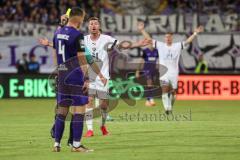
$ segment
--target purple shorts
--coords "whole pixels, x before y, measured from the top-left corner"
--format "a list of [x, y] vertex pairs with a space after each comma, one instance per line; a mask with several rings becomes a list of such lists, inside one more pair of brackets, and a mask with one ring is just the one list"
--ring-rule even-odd
[[88, 92], [87, 90], [85, 94], [83, 91], [83, 89], [82, 87], [84, 83], [84, 79], [82, 74], [78, 72], [67, 74], [63, 72], [60, 72], [59, 76], [58, 74], [57, 97], [57, 104], [60, 106], [66, 107], [71, 106], [82, 106], [88, 103], [88, 97], [87, 92]]
[[67, 95], [57, 94], [57, 102], [59, 106], [67, 107], [72, 106], [82, 106], [88, 103], [88, 98], [87, 96], [71, 95]]
[[143, 70], [144, 74], [144, 76], [148, 79], [153, 79], [154, 75], [155, 77], [157, 73], [157, 70]]

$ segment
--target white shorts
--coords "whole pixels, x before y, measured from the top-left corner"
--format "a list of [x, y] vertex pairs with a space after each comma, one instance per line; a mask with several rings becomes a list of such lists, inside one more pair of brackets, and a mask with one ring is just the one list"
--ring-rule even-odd
[[174, 74], [171, 74], [167, 73], [165, 74], [161, 77], [160, 78], [160, 84], [162, 85], [166, 84], [170, 84], [171, 85], [173, 89], [177, 89], [178, 85], [178, 75]]
[[93, 96], [98, 98], [101, 99], [108, 99], [108, 85], [109, 79], [106, 85], [104, 86], [102, 82], [98, 80], [97, 80], [93, 82], [90, 82], [89, 85], [89, 93], [88, 91], [89, 96]]

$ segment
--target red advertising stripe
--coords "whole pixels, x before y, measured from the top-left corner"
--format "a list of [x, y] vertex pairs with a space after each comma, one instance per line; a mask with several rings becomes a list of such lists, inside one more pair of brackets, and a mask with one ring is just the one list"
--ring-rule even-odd
[[179, 75], [178, 88], [178, 94], [177, 99], [180, 100], [240, 100], [240, 75], [232, 76], [225, 76], [205, 75], [181, 75], [180, 77]]

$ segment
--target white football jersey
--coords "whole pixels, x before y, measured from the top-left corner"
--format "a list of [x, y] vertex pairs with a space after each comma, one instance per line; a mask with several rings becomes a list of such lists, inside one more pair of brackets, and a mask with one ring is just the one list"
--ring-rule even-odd
[[[100, 34], [100, 36], [96, 41], [92, 41], [89, 35], [84, 36], [85, 49], [86, 47], [90, 52], [92, 56], [93, 57], [95, 62], [97, 63], [99, 67], [101, 72], [105, 78], [110, 79], [109, 72], [109, 59], [108, 54], [106, 50], [106, 47], [108, 47], [108, 48], [117, 40], [110, 36], [102, 34]], [[100, 80], [99, 76], [97, 76], [96, 81]], [[111, 43], [111, 45], [107, 45], [110, 43]]]
[[166, 74], [171, 74], [177, 76], [179, 72], [179, 60], [181, 52], [181, 50], [185, 48], [185, 42], [180, 42], [174, 43], [173, 42], [171, 46], [167, 46], [167, 44], [159, 41], [153, 41], [154, 44], [158, 51], [159, 55], [159, 64], [166, 66], [168, 70]]

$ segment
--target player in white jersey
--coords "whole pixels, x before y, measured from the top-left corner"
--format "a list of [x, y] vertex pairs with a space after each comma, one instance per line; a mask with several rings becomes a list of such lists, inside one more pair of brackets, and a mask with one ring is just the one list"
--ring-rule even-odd
[[[89, 35], [84, 36], [84, 42], [88, 51], [89, 51], [94, 59], [94, 60], [100, 67], [101, 72], [104, 76], [105, 78], [109, 80], [110, 79], [109, 72], [109, 60], [107, 51], [105, 47], [106, 44], [110, 43], [114, 43], [116, 39], [113, 38], [107, 35], [101, 34], [100, 29], [100, 23], [98, 19], [99, 18], [93, 17], [89, 19], [88, 23]], [[101, 130], [103, 135], [107, 135], [108, 133], [105, 124], [107, 118], [108, 96], [108, 85], [103, 85], [100, 80], [99, 82], [99, 77], [92, 76], [93, 78], [91, 81], [91, 75], [93, 72], [90, 73], [89, 95], [89, 102], [88, 106], [86, 110], [86, 116], [87, 132], [85, 135], [86, 137], [90, 137], [94, 135], [93, 130], [93, 112], [94, 106], [97, 107], [98, 103], [94, 104], [94, 100], [99, 103], [101, 110], [102, 117]]]
[[[91, 17], [88, 21], [88, 29], [90, 34], [85, 36], [84, 39], [85, 45], [87, 49], [91, 54], [97, 64], [99, 63], [103, 64], [99, 66], [104, 77], [109, 80], [110, 79], [109, 70], [109, 58], [107, 50], [106, 45], [110, 43], [112, 44], [111, 47], [112, 49], [116, 44], [116, 47], [120, 48], [118, 41], [114, 38], [110, 36], [102, 34], [101, 35], [100, 28], [100, 22], [98, 18], [96, 17]], [[92, 83], [90, 79], [89, 90], [89, 102], [88, 106], [86, 110], [86, 118], [87, 128], [88, 130], [85, 136], [90, 137], [94, 135], [93, 132], [93, 117], [94, 99], [97, 98], [99, 99], [102, 117], [101, 130], [103, 135], [108, 135], [108, 132], [106, 128], [105, 124], [107, 117], [108, 100], [108, 85], [103, 85], [98, 76], [92, 81]], [[148, 41], [140, 41], [138, 42], [132, 43], [131, 48], [137, 47], [144, 46], [148, 44]], [[124, 47], [125, 50], [128, 47]]]
[[[179, 69], [179, 59], [181, 54], [181, 50], [185, 48], [187, 44], [191, 43], [193, 40], [198, 34], [199, 33], [203, 31], [203, 27], [201, 25], [200, 27], [196, 28], [193, 34], [186, 40], [182, 42], [179, 42], [173, 43], [173, 34], [169, 32], [165, 34], [165, 42], [161, 42], [159, 41], [153, 40], [153, 44], [158, 51], [159, 55], [159, 64], [162, 65], [166, 66], [168, 70], [167, 71], [161, 78], [160, 76], [160, 83], [162, 90], [162, 100], [163, 104], [166, 114], [168, 114], [172, 113], [172, 107], [176, 98], [177, 85], [178, 81]], [[144, 34], [145, 38], [150, 39], [152, 39], [151, 38], [147, 32], [143, 29]]]

